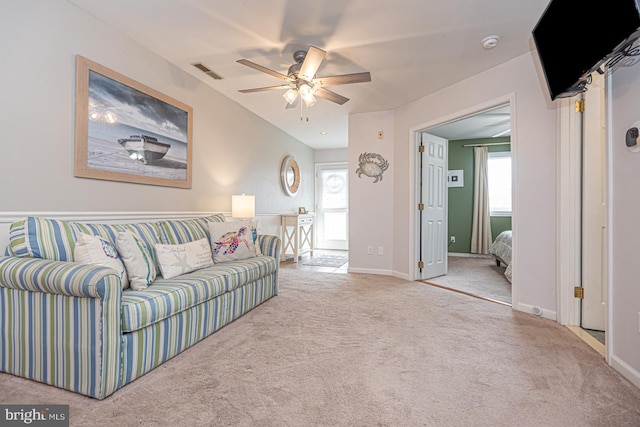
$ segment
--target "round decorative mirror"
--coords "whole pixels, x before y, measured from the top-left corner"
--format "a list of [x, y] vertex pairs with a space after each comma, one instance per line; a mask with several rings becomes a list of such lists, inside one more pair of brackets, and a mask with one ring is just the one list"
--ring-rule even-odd
[[281, 181], [283, 189], [288, 196], [294, 197], [297, 193], [299, 189], [300, 183], [300, 172], [299, 167], [293, 156], [288, 156], [283, 159], [281, 170]]

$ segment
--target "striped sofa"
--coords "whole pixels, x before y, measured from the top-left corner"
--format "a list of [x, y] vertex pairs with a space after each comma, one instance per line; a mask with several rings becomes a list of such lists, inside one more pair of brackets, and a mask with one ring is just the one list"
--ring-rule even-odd
[[6, 256], [0, 256], [0, 371], [42, 382], [99, 399], [103, 399], [125, 385], [148, 372], [273, 296], [277, 295], [280, 240], [277, 236], [258, 236], [262, 255], [245, 260], [222, 263], [169, 279], [159, 277], [144, 291], [122, 290], [115, 269], [73, 262], [73, 249], [78, 233], [93, 234], [114, 242], [118, 232], [131, 231], [141, 238], [153, 253], [154, 243], [180, 244], [208, 237], [208, 223], [212, 221], [224, 222], [224, 215], [217, 214], [208, 217], [128, 224], [95, 224], [34, 217], [29, 217], [11, 224]]

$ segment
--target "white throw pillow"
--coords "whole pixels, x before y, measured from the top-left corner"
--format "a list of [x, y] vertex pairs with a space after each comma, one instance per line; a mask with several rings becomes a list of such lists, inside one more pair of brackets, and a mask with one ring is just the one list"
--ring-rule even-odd
[[97, 236], [88, 235], [84, 233], [80, 233], [74, 249], [74, 260], [79, 263], [92, 264], [109, 267], [117, 271], [120, 277], [122, 289], [126, 289], [129, 285], [129, 281], [125, 267], [115, 246], [111, 243]]
[[144, 289], [156, 279], [156, 269], [149, 251], [141, 240], [133, 233], [127, 231], [118, 233], [116, 240], [116, 247], [122, 258], [128, 274], [131, 289], [138, 291]]
[[214, 262], [218, 263], [249, 258], [256, 256], [256, 248], [253, 238], [253, 228], [250, 221], [239, 221], [235, 222], [216, 223], [212, 222], [208, 223], [211, 241], [211, 247]]
[[172, 245], [162, 244], [156, 244], [155, 248], [161, 273], [165, 279], [174, 277], [213, 265], [212, 253], [207, 239], [205, 238], [196, 241], [183, 244]]

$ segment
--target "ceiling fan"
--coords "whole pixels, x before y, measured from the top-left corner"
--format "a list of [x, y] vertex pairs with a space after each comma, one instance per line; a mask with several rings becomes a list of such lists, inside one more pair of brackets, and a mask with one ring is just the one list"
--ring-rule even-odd
[[250, 89], [238, 90], [243, 93], [249, 93], [273, 90], [287, 89], [283, 96], [287, 101], [286, 108], [295, 108], [301, 97], [308, 108], [317, 102], [315, 95], [341, 105], [346, 103], [349, 99], [325, 88], [324, 87], [372, 81], [369, 72], [356, 73], [323, 77], [316, 77], [316, 73], [327, 53], [323, 50], [311, 45], [307, 51], [300, 50], [293, 53], [294, 64], [290, 66], [286, 75], [270, 69], [245, 59], [238, 60], [237, 62], [288, 82], [281, 85]]

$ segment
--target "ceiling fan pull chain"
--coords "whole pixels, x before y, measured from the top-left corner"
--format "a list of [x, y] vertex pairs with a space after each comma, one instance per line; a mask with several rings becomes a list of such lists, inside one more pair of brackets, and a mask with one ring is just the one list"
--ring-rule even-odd
[[[304, 102], [300, 102], [300, 111], [301, 109], [300, 115], [300, 119], [301, 121], [305, 121], [305, 116], [304, 112], [305, 104]], [[309, 120], [308, 114], [307, 112], [306, 118], [306, 122], [310, 121]], [[308, 106], [307, 109], [308, 111]]]

